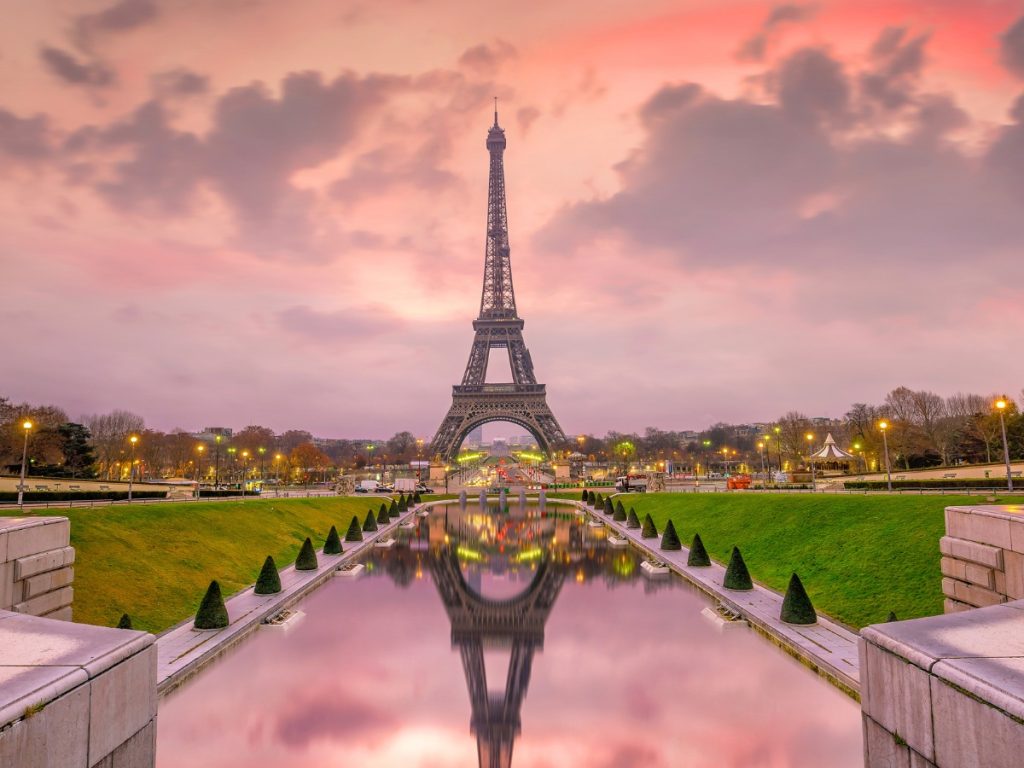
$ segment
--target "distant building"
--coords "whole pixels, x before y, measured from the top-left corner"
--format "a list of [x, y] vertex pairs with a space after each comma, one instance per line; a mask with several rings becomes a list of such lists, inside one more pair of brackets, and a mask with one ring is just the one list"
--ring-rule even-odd
[[474, 448], [480, 447], [483, 443], [483, 425], [480, 425], [469, 432], [464, 441], [464, 446]]
[[202, 432], [195, 434], [196, 439], [206, 442], [213, 442], [218, 436], [225, 440], [230, 440], [233, 434], [233, 429], [225, 427], [205, 427]]

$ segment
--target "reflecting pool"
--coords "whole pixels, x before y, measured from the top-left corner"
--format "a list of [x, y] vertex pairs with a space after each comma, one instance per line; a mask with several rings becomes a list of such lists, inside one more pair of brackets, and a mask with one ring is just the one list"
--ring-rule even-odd
[[373, 550], [360, 577], [337, 577], [299, 604], [304, 618], [287, 628], [264, 628], [160, 703], [157, 764], [161, 768], [330, 768], [334, 766], [479, 766], [633, 768], [685, 767], [804, 768], [862, 766], [860, 706], [752, 631], [740, 628], [719, 629], [700, 612], [710, 603], [678, 577], [646, 578], [637, 550], [609, 547], [605, 529], [593, 528], [563, 507], [513, 509], [509, 512], [455, 504], [436, 508], [392, 548]]

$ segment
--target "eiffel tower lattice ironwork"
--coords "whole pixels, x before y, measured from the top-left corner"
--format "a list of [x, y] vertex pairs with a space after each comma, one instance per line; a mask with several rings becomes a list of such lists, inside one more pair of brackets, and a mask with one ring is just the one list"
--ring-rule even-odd
[[[494, 124], [488, 131], [486, 144], [490, 157], [486, 246], [483, 285], [479, 316], [473, 323], [475, 335], [462, 383], [453, 387], [453, 402], [431, 445], [431, 454], [451, 460], [468, 433], [481, 424], [494, 421], [508, 421], [526, 428], [538, 442], [539, 447], [546, 452], [565, 440], [565, 435], [547, 403], [545, 385], [537, 383], [530, 354], [521, 334], [525, 323], [517, 314], [511, 271], [503, 161], [506, 139], [495, 108]], [[485, 383], [491, 349], [507, 349], [513, 381], [509, 383]]]
[[[546, 558], [540, 562], [529, 587], [524, 593], [506, 600], [494, 600], [482, 597], [473, 592], [466, 582], [454, 547], [447, 546], [431, 562], [433, 578], [452, 625], [452, 644], [459, 648], [472, 706], [471, 730], [477, 736], [479, 768], [510, 768], [514, 743], [521, 730], [521, 709], [529, 684], [534, 653], [543, 648], [545, 624], [565, 579], [565, 568]], [[489, 693], [484, 656], [485, 648], [510, 648], [507, 676], [503, 694]]]

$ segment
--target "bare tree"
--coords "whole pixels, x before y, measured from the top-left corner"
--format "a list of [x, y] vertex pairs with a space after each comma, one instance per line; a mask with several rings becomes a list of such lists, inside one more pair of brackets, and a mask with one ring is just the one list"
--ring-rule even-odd
[[110, 479], [116, 462], [123, 456], [128, 447], [128, 439], [130, 435], [140, 433], [145, 427], [144, 419], [136, 414], [122, 410], [115, 410], [108, 414], [88, 416], [86, 422], [92, 436], [92, 443], [95, 448], [100, 466], [100, 472]]

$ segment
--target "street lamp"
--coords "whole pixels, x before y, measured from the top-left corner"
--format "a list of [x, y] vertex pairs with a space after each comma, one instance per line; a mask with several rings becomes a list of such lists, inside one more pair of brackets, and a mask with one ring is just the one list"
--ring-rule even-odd
[[[229, 446], [226, 450], [230, 457], [230, 462], [228, 463], [233, 463], [237, 455], [238, 448], [234, 446]], [[226, 470], [226, 475], [228, 479], [226, 484], [231, 485], [231, 479], [230, 479], [233, 475], [233, 471], [229, 470]]]
[[241, 476], [240, 483], [240, 491], [242, 496], [244, 497], [245, 491], [245, 480], [247, 460], [250, 454], [248, 450], [243, 450], [240, 455], [242, 460]]
[[1006, 469], [1007, 485], [1008, 491], [1013, 492], [1013, 483], [1007, 437], [1004, 414], [1008, 404], [1006, 398], [1000, 398], [995, 403], [995, 407], [999, 414], [1003, 445], [1004, 458]]
[[216, 491], [219, 487], [219, 470], [220, 446], [222, 439], [222, 435], [215, 435], [215, 447], [216, 451], [215, 460], [215, 477], [214, 488]]
[[891, 465], [887, 441], [887, 430], [889, 427], [889, 423], [883, 420], [878, 423], [878, 427], [883, 436], [883, 441], [887, 479], [887, 490], [892, 493]]
[[276, 453], [274, 457], [275, 471], [275, 479], [277, 484], [281, 483], [280, 482], [280, 463], [283, 457], [281, 453]]
[[761, 463], [761, 473], [765, 483], [767, 484], [767, 476], [765, 473], [765, 461], [764, 446], [764, 442], [758, 442], [757, 445], [759, 451]]
[[199, 458], [198, 457], [197, 473], [196, 478], [197, 482], [201, 483], [203, 474], [202, 471], [202, 461], [203, 455], [205, 451], [205, 445], [199, 444], [196, 448]]
[[23, 508], [23, 496], [25, 484], [26, 472], [27, 448], [27, 443], [29, 434], [34, 424], [30, 420], [26, 420], [21, 424], [24, 431], [23, 450], [23, 454], [21, 463], [20, 480], [18, 491], [18, 504], [19, 508]]
[[701, 442], [704, 448], [703, 454], [702, 454], [705, 466], [705, 472], [706, 478], [710, 479], [710, 469], [708, 460], [707, 455], [708, 450], [712, 444], [712, 440], [706, 439]]
[[814, 435], [808, 432], [805, 436], [808, 443], [808, 457], [811, 468], [812, 478], [812, 492], [816, 491], [816, 478], [814, 461], [813, 450], [813, 445]]
[[259, 478], [261, 482], [264, 481], [265, 477], [264, 469], [265, 463], [265, 458], [266, 448], [260, 447], [257, 449], [260, 456], [260, 469]]
[[[763, 443], [764, 443], [767, 461], [768, 476], [771, 472], [770, 445], [771, 435], [763, 435]], [[767, 482], [767, 475], [766, 480]]]
[[135, 451], [136, 445], [139, 439], [137, 435], [131, 435], [129, 439], [131, 446], [131, 456], [129, 481], [128, 498], [128, 502], [131, 503], [133, 496], [133, 484], [135, 460]]

